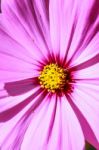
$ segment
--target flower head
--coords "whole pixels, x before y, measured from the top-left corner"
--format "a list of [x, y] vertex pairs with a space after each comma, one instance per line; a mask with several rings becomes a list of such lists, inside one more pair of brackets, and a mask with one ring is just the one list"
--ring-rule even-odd
[[85, 147], [85, 141], [93, 145], [98, 150], [99, 148], [99, 123], [98, 119], [99, 113], [99, 95], [98, 97], [99, 89], [99, 35], [98, 31], [99, 27], [99, 18], [98, 14], [99, 10], [99, 4], [98, 0], [37, 0], [2, 0], [1, 4], [0, 25], [0, 130], [0, 146], [1, 150], [83, 150]]

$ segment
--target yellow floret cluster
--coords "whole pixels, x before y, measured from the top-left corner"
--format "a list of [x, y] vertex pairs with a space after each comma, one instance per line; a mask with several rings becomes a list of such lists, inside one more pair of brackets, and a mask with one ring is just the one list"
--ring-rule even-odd
[[46, 89], [50, 92], [54, 92], [53, 93], [57, 90], [63, 90], [66, 83], [66, 77], [67, 75], [65, 70], [57, 65], [58, 64], [51, 63], [53, 64], [46, 65], [40, 73], [39, 79], [41, 87]]

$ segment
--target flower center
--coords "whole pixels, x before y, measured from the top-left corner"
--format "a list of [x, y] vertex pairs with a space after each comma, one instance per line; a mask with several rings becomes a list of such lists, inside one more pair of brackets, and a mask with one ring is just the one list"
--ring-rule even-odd
[[52, 63], [53, 64], [46, 65], [42, 71], [40, 73], [39, 79], [41, 87], [46, 89], [50, 92], [54, 92], [53, 93], [57, 90], [61, 90], [61, 92], [64, 88], [66, 84], [67, 72], [66, 70], [60, 67], [56, 64]]

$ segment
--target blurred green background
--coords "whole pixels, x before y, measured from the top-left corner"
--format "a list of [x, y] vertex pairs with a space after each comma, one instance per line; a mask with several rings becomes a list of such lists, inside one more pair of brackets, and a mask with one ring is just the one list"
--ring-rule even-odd
[[86, 150], [96, 150], [93, 146], [86, 142]]

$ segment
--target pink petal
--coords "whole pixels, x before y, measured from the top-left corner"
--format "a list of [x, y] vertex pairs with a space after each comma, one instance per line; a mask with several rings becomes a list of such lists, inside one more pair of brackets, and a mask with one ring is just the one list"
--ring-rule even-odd
[[32, 121], [26, 133], [24, 140], [22, 144], [22, 148], [25, 149], [27, 149], [31, 144], [31, 146], [30, 150], [32, 150], [33, 147], [35, 147], [35, 150], [41, 149], [45, 149], [49, 147], [47, 145], [48, 141], [48, 138], [50, 133], [50, 129], [51, 123], [53, 119], [54, 115], [55, 103], [54, 97], [55, 98], [54, 96], [52, 99], [46, 98], [43, 104], [35, 113]]
[[[24, 122], [23, 118], [24, 120], [24, 116], [27, 117], [28, 113], [27, 113], [30, 108], [35, 102], [37, 99], [33, 99], [35, 100], [31, 101], [31, 103], [30, 103], [21, 111], [11, 119], [10, 120], [5, 122], [6, 123], [0, 123], [1, 131], [3, 132], [0, 132], [0, 147], [2, 142], [3, 145], [3, 142], [5, 145], [2, 146], [7, 146], [12, 143], [12, 145], [15, 143], [11, 142], [9, 141], [13, 139], [13, 141], [14, 141], [17, 135], [17, 131], [19, 135], [18, 128], [20, 129], [21, 126], [19, 125], [22, 123], [22, 119]], [[10, 97], [7, 99], [9, 103], [5, 103], [4, 107], [2, 108], [7, 109], [13, 107], [15, 105], [16, 105], [24, 100], [23, 98], [25, 97], [25, 99], [29, 96], [30, 96], [32, 92], [33, 95], [33, 91], [32, 91], [28, 93], [26, 93], [26, 94], [19, 97], [10, 98], [12, 97]], [[10, 135], [14, 137], [9, 139], [8, 136], [9, 138], [9, 134]], [[4, 102], [6, 102], [5, 99], [4, 100], [3, 98]], [[7, 143], [4, 143], [6, 140]], [[14, 101], [11, 101], [12, 100]], [[2, 102], [1, 103], [2, 105]]]
[[[70, 65], [72, 66], [76, 66], [79, 65], [84, 62], [89, 61], [87, 60], [91, 61], [91, 59], [95, 57], [97, 55], [99, 55], [99, 43], [98, 45], [99, 41], [99, 37], [98, 39], [99, 35], [99, 34], [97, 31], [97, 33], [86, 47], [86, 48], [83, 49], [81, 53], [80, 52], [78, 56], [75, 56], [77, 57], [73, 60], [75, 61], [72, 61]], [[99, 63], [99, 58], [98, 61]]]
[[[25, 1], [23, 0], [20, 4], [20, 1], [19, 0], [17, 1], [11, 0], [9, 4], [9, 0], [5, 1], [6, 0], [2, 1], [2, 22], [1, 22], [3, 27], [8, 34], [10, 35], [18, 42], [28, 50], [31, 55], [34, 55], [35, 50], [36, 51], [40, 53], [39, 55], [43, 53], [44, 57], [45, 55], [45, 58], [48, 53], [48, 48], [46, 45], [45, 38], [42, 37], [45, 36], [47, 41], [48, 37], [48, 34], [44, 31], [44, 27], [43, 29], [43, 33], [42, 34], [41, 28], [38, 21], [39, 18], [35, 15], [38, 15], [37, 9], [35, 9], [36, 5], [33, 1], [33, 3], [29, 1]], [[43, 19], [44, 17], [41, 13], [40, 16], [41, 14], [40, 20], [42, 16]], [[48, 28], [49, 27], [46, 27], [46, 31]], [[38, 4], [41, 5], [43, 4]], [[12, 20], [14, 21], [9, 21]], [[38, 56], [37, 54], [36, 57]], [[27, 9], [27, 13], [26, 11]]]
[[[28, 128], [29, 124], [30, 124], [31, 118], [32, 116], [30, 115], [26, 121], [26, 119], [23, 115], [22, 117], [22, 112], [21, 114], [17, 116], [9, 122], [8, 122], [2, 127], [0, 128], [3, 129], [5, 131], [2, 137], [3, 139], [3, 143], [0, 144], [2, 149], [13, 149], [11, 148], [16, 149], [14, 148], [19, 149], [20, 149], [20, 144], [21, 144], [25, 133], [27, 128]], [[22, 119], [19, 119], [20, 118]]]
[[[34, 100], [37, 96], [38, 95], [41, 93], [41, 90], [36, 88], [36, 92], [35, 90], [33, 91], [31, 92], [33, 93], [28, 93], [19, 97], [12, 98], [12, 100], [14, 100], [14, 102], [12, 102], [12, 105], [11, 102], [11, 98], [9, 98], [9, 97], [5, 99], [1, 99], [1, 103], [0, 106], [1, 104], [0, 118], [0, 122], [4, 122], [9, 120], [16, 115], [25, 108], [28, 104]], [[18, 103], [17, 100], [17, 99], [19, 99]]]
[[51, 0], [50, 0], [49, 5], [49, 13], [50, 27], [50, 34], [51, 38], [52, 48], [54, 53], [58, 54], [59, 50], [60, 46], [59, 48], [60, 38], [60, 24], [59, 26], [60, 19], [59, 21], [60, 17], [59, 19], [60, 15], [60, 10], [59, 12], [60, 8], [60, 5], [59, 7], [60, 1], [58, 0], [53, 0], [55, 1]]
[[[90, 61], [89, 66], [88, 68], [88, 64], [87, 66], [85, 62], [85, 65], [83, 64], [77, 68], [79, 69], [73, 73], [76, 73], [74, 74], [76, 79], [80, 79], [78, 80], [83, 79], [99, 79], [99, 69], [98, 56], [97, 59], [93, 61], [94, 62]], [[96, 61], [98, 63], [94, 64], [95, 61]], [[91, 67], [90, 65], [91, 63]], [[92, 65], [93, 64], [95, 65]]]
[[[60, 21], [57, 26], [59, 25], [60, 27], [60, 55], [66, 62], [68, 51], [70, 47], [74, 33], [75, 26], [76, 22], [76, 16], [77, 18], [76, 13], [78, 8], [76, 7], [78, 7], [77, 2], [77, 0], [68, 0], [70, 1], [63, 0], [62, 2], [61, 0], [60, 6], [59, 4], [60, 10], [57, 10], [60, 12], [59, 16]], [[79, 5], [79, 2], [78, 3]]]
[[48, 145], [48, 150], [53, 149], [51, 150], [57, 149], [57, 150], [61, 149], [61, 110], [60, 99], [56, 98], [56, 102], [55, 106], [52, 120], [52, 124], [50, 124], [49, 136], [48, 140], [49, 138]]
[[[16, 148], [20, 149], [24, 136], [28, 127], [29, 127], [30, 123], [32, 120], [34, 116], [34, 114], [37, 108], [39, 108], [39, 105], [42, 103], [45, 96], [44, 92], [40, 94], [37, 94], [39, 95], [35, 97], [37, 98], [32, 99], [31, 104], [29, 101], [29, 104], [22, 110], [16, 115], [15, 114], [14, 118], [7, 122], [4, 123], [6, 124], [0, 124], [1, 128], [4, 129], [4, 128], [6, 129], [4, 135], [2, 131], [1, 134], [2, 138], [0, 138], [1, 148], [5, 149]], [[13, 122], [11, 126], [11, 122], [13, 121], [17, 122], [15, 123], [17, 124], [13, 124]], [[0, 118], [1, 120], [1, 116]], [[10, 140], [9, 138], [10, 136]], [[10, 130], [7, 130], [8, 129]]]
[[[50, 0], [49, 5], [49, 17], [50, 29], [50, 33], [52, 48], [53, 52], [55, 56], [58, 55], [58, 56], [60, 55], [63, 60], [65, 56], [67, 51], [66, 50], [68, 46], [68, 43], [70, 39], [70, 37], [72, 34], [72, 30], [74, 22], [75, 16], [74, 18], [75, 14], [75, 2], [74, 4], [73, 0], [67, 1], [53, 0], [55, 1], [51, 0]], [[74, 6], [73, 10], [72, 11], [72, 6]]]
[[10, 82], [5, 83], [4, 87], [3, 88], [7, 91], [10, 96], [14, 96], [21, 95], [28, 92], [28, 91], [32, 91], [31, 90], [36, 88], [39, 87], [40, 87], [40, 86], [37, 81], [39, 79], [35, 78], [32, 78], [23, 80], [18, 81]]
[[[69, 113], [68, 111], [65, 113], [64, 110], [68, 110], [69, 110], [68, 105], [70, 108], [69, 104], [65, 103], [66, 102], [64, 98], [63, 101], [62, 108], [63, 111], [61, 113], [61, 104], [60, 99], [55, 99], [57, 98], [53, 97], [52, 98], [45, 102], [43, 106], [38, 112], [38, 114], [36, 111], [36, 114], [33, 119], [26, 133], [22, 146], [23, 149], [27, 149], [31, 144], [31, 146], [30, 150], [32, 150], [32, 147], [35, 147], [35, 150], [42, 149], [49, 149], [47, 150], [53, 149], [51, 150], [58, 149], [65, 149], [65, 148], [69, 149], [71, 148], [68, 140], [68, 136], [70, 136], [72, 137], [72, 131], [76, 133], [73, 135], [77, 137], [77, 139], [72, 138], [72, 149], [70, 150], [77, 148], [79, 149], [83, 149], [84, 145], [84, 140], [82, 132], [80, 127], [77, 121], [75, 115], [74, 117], [73, 124], [75, 121], [75, 126], [77, 126], [77, 131], [75, 131], [75, 127], [74, 130], [67, 121], [64, 124], [63, 122], [63, 126], [61, 129], [61, 116], [64, 116], [64, 113], [67, 114], [69, 118], [70, 113], [69, 115], [70, 111], [72, 111], [71, 117], [74, 114], [71, 107]], [[70, 132], [67, 136], [67, 130], [68, 129], [64, 127], [67, 125], [67, 126], [69, 125], [71, 131], [71, 135]], [[61, 144], [64, 140], [65, 143], [66, 143], [66, 147], [62, 146], [61, 148]], [[80, 140], [78, 144], [78, 140], [78, 136], [79, 134], [80, 136]], [[66, 136], [65, 141], [63, 135], [63, 133], [66, 133], [64, 136]], [[63, 121], [66, 120], [67, 116], [66, 117]], [[70, 120], [71, 124], [72, 126], [72, 122]], [[78, 133], [77, 135], [77, 132], [78, 130]], [[63, 137], [63, 140], [61, 138]], [[63, 110], [63, 106], [64, 108]], [[62, 131], [62, 135], [61, 133]], [[65, 108], [66, 107], [68, 108]], [[73, 147], [74, 145], [74, 148]]]
[[[0, 146], [1, 146], [1, 145], [4, 141], [7, 136], [12, 130], [20, 119], [21, 116], [22, 118], [22, 113], [21, 115], [19, 114], [14, 118], [5, 123], [0, 124], [0, 130], [1, 128], [0, 135]], [[12, 140], [10, 138], [9, 138], [9, 140]], [[9, 142], [10, 142], [10, 141], [9, 141]], [[0, 147], [0, 148], [1, 148], [1, 147]]]
[[5, 84], [4, 86], [4, 83], [0, 83], [0, 99], [5, 98], [9, 95], [8, 94], [7, 92], [4, 88]]
[[34, 88], [29, 91], [26, 92], [21, 94], [18, 93], [18, 94], [12, 96], [10, 93], [14, 91], [13, 90], [10, 92], [6, 90], [5, 89], [6, 93], [6, 97], [1, 97], [0, 100], [0, 114], [2, 112], [9, 111], [7, 110], [11, 111], [9, 110], [13, 108], [11, 107], [15, 108], [15, 106], [27, 99], [28, 99], [29, 102], [29, 97], [34, 93], [37, 91], [38, 87], [36, 88]]
[[48, 50], [52, 49], [51, 44], [50, 38], [49, 25], [49, 11], [48, 7], [49, 5], [49, 1], [43, 1], [45, 0], [39, 1], [34, 0], [33, 3], [34, 1], [34, 7], [37, 17], [38, 22], [42, 32], [44, 36], [45, 41], [47, 45], [45, 45], [49, 48], [46, 50]]
[[[78, 2], [77, 0], [77, 6], [78, 4], [76, 11], [76, 21], [75, 25], [74, 34], [72, 39], [71, 44], [68, 55], [68, 60], [70, 61], [68, 62], [73, 61], [84, 51], [86, 47], [90, 42], [96, 33], [97, 33], [98, 29], [98, 8], [99, 2], [94, 0], [82, 0], [84, 1], [80, 1]], [[89, 4], [90, 2], [90, 6]]]
[[[20, 44], [15, 41], [2, 30], [0, 30], [1, 31], [0, 38], [0, 69], [0, 81], [3, 82], [8, 82], [18, 80], [29, 78], [31, 78], [37, 76], [38, 76], [38, 71], [39, 67], [37, 63], [35, 65], [37, 58], [34, 57], [36, 56], [31, 56], [27, 50], [21, 46], [20, 45]], [[35, 55], [36, 53], [38, 57], [38, 54], [35, 50]], [[40, 60], [40, 56], [39, 54], [39, 58]], [[6, 40], [6, 45], [5, 43]], [[7, 73], [7, 77], [6, 75]], [[34, 70], [36, 71], [33, 71]]]
[[68, 101], [65, 96], [61, 98], [61, 130], [62, 128], [61, 135], [61, 142], [62, 150], [66, 150], [64, 149], [69, 150], [69, 149], [72, 150], [82, 150], [84, 147], [84, 136], [82, 131], [81, 126], [77, 118], [70, 105], [68, 102]]
[[[80, 84], [79, 83], [75, 85], [75, 91], [72, 95], [72, 100], [74, 104], [71, 103], [77, 115], [81, 124], [85, 138], [85, 139], [95, 147], [98, 149], [99, 149], [99, 129], [98, 131], [99, 126], [99, 122], [97, 118], [98, 118], [99, 114], [99, 100], [98, 96], [99, 90], [99, 86], [95, 86], [92, 84], [93, 85], [83, 84], [84, 83]], [[77, 107], [77, 108], [74, 106], [73, 105], [75, 104]], [[99, 84], [99, 80], [97, 80], [98, 82]]]

